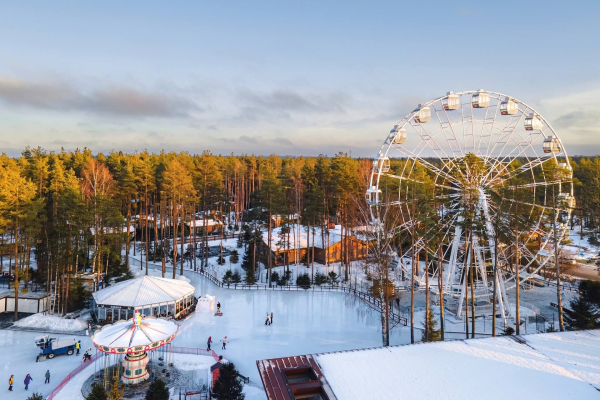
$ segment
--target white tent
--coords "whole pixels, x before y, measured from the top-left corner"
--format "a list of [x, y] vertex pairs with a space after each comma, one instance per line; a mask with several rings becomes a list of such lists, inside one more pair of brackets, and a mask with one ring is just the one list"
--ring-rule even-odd
[[195, 293], [195, 287], [183, 280], [176, 280], [165, 278], [149, 276], [145, 276], [138, 278], [117, 283], [102, 290], [92, 293], [97, 304], [118, 306], [133, 307], [160, 303], [171, 302]]
[[141, 277], [117, 283], [99, 291], [93, 293], [95, 305], [94, 309], [100, 323], [132, 318], [135, 310], [139, 310], [141, 314], [148, 316], [172, 316], [176, 318], [192, 310], [195, 304], [195, 287], [183, 280], [177, 280], [151, 276]]
[[199, 298], [198, 301], [197, 306], [197, 310], [200, 311], [210, 312], [214, 310], [215, 306], [215, 296], [211, 296], [207, 294], [204, 296]]

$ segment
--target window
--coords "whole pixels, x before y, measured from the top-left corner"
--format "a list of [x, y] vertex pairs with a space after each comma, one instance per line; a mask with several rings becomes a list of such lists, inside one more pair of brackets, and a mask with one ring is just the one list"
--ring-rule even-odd
[[135, 375], [141, 375], [142, 373], [142, 369], [139, 369], [135, 370]]
[[125, 375], [127, 376], [131, 376], [131, 370], [127, 369], [126, 371], [125, 369]]
[[106, 318], [106, 309], [104, 308], [98, 308], [98, 319], [101, 320], [105, 320]]

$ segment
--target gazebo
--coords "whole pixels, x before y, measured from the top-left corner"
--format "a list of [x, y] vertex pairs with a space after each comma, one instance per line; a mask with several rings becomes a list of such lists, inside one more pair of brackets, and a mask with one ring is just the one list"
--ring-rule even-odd
[[131, 319], [137, 310], [142, 316], [171, 317], [178, 319], [193, 311], [196, 304], [195, 287], [185, 281], [149, 276], [141, 277], [117, 283], [99, 291], [93, 293], [93, 310], [100, 324], [112, 323], [116, 321]]

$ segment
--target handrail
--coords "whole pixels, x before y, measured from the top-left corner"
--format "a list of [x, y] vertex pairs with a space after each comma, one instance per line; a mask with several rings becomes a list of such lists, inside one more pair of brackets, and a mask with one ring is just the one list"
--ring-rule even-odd
[[68, 375], [63, 380], [51, 393], [45, 400], [52, 400], [64, 387], [67, 383], [82, 371], [89, 365], [93, 364], [99, 357], [101, 353], [98, 352], [91, 356], [90, 362], [85, 362], [80, 365]]

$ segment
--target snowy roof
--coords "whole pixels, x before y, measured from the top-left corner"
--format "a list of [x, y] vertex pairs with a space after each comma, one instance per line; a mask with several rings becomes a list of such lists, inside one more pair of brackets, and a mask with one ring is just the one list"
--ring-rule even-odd
[[[118, 233], [120, 229], [121, 233], [127, 233], [128, 231], [128, 226], [124, 226], [120, 228], [122, 229], [110, 227], [105, 227], [102, 231], [106, 234]], [[94, 227], [90, 227], [90, 232], [93, 236], [95, 233], [95, 229]], [[130, 228], [128, 233], [132, 234], [135, 232], [135, 228]]]
[[[195, 223], [196, 227], [197, 228], [205, 226], [222, 225], [222, 222], [219, 220], [209, 219], [203, 220], [205, 219], [196, 219]], [[189, 226], [193, 226], [193, 221], [186, 221], [185, 224]]]
[[444, 398], [460, 399], [470, 398], [502, 399], [513, 398], [517, 392], [519, 398], [569, 398], [574, 399], [600, 398], [600, 330], [541, 334], [516, 337], [503, 337], [443, 342], [323, 354], [315, 355], [327, 381], [339, 400], [348, 400], [372, 398], [383, 399], [398, 398], [399, 393], [403, 399]]
[[[335, 229], [324, 229], [323, 236], [321, 233], [321, 227], [315, 227], [313, 236], [313, 227], [311, 227], [309, 232], [306, 226], [295, 224], [290, 225], [289, 244], [289, 249], [293, 250], [297, 248], [301, 249], [307, 247], [307, 235], [309, 239], [312, 248], [314, 242], [314, 247], [321, 249], [329, 247], [341, 241], [342, 237], [342, 230], [341, 225], [335, 225]], [[288, 234], [281, 234], [282, 227], [272, 229], [271, 248], [272, 251], [280, 251], [288, 248]], [[364, 240], [365, 236], [361, 227], [348, 232], [349, 235], [359, 239]], [[268, 229], [262, 232], [263, 241], [268, 244]]]
[[172, 341], [178, 330], [178, 325], [171, 321], [152, 317], [148, 317], [141, 320], [141, 325], [135, 324], [132, 319], [118, 322], [114, 324], [105, 326], [100, 330], [95, 332], [91, 339], [98, 350], [109, 353], [130, 353], [136, 351], [142, 351], [155, 349]]
[[109, 305], [127, 307], [134, 307], [175, 301], [190, 294], [195, 294], [195, 287], [185, 281], [151, 276], [144, 276], [139, 278], [127, 280], [108, 287], [104, 289], [93, 293], [94, 298], [97, 304]]

